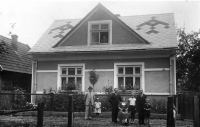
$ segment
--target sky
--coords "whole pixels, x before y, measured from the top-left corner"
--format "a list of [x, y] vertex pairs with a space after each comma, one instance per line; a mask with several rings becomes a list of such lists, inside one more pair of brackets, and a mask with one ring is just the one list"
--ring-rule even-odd
[[53, 22], [54, 20], [63, 19], [73, 19], [82, 18], [88, 14], [99, 2], [114, 14], [119, 14], [122, 16], [140, 15], [153, 14], [170, 13], [174, 13], [176, 28], [185, 28], [186, 33], [190, 33], [193, 31], [198, 32], [200, 28], [200, 1], [183, 0], [177, 1], [154, 1], [150, 0], [144, 1], [131, 0], [127, 1], [123, 0], [115, 0], [111, 1], [107, 0], [93, 0], [87, 1], [81, 0], [83, 1], [76, 0], [72, 1], [68, 0], [0, 0], [0, 35], [10, 38], [9, 32], [11, 31], [12, 34], [18, 34], [18, 41], [27, 44], [31, 47], [37, 42], [42, 35]]

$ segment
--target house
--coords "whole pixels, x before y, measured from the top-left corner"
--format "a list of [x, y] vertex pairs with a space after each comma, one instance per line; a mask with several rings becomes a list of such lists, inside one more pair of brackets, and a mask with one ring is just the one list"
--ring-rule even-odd
[[13, 91], [13, 88], [17, 86], [25, 90], [25, 92], [31, 93], [31, 86], [32, 66], [31, 61], [32, 61], [28, 54], [28, 52], [30, 49], [30, 47], [28, 45], [21, 43], [17, 41], [18, 37], [17, 35], [11, 35], [11, 39], [5, 37], [0, 35], [0, 42], [2, 42], [2, 41], [6, 44], [7, 48], [7, 53], [4, 53], [6, 52], [0, 54], [0, 91]]
[[81, 91], [87, 91], [87, 88], [91, 85], [89, 81], [89, 71], [94, 69], [100, 76], [98, 81], [94, 88], [96, 93], [103, 92], [103, 87], [109, 85], [120, 89], [124, 87], [128, 90], [132, 90], [134, 88], [143, 89], [145, 94], [150, 95], [172, 95], [176, 94], [176, 61], [175, 56], [177, 45], [176, 33], [174, 20], [174, 16], [172, 13], [166, 14], [159, 14], [131, 16], [123, 16], [115, 15], [99, 3], [94, 9], [89, 12], [86, 16], [81, 19], [77, 19], [55, 20], [29, 52], [34, 60], [33, 69], [32, 92], [41, 93], [45, 89], [53, 88], [55, 90], [62, 88], [62, 84], [75, 80], [79, 84], [81, 85]]

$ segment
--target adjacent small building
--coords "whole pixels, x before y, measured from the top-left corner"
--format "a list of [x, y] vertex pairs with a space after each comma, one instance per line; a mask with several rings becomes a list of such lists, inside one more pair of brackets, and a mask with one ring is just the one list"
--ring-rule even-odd
[[11, 35], [11, 39], [4, 37], [0, 35], [0, 43], [2, 43], [2, 41], [6, 44], [7, 50], [7, 52], [4, 52], [0, 54], [0, 91], [13, 91], [13, 88], [17, 86], [24, 89], [25, 91], [26, 92], [31, 93], [31, 87], [32, 67], [32, 61], [28, 54], [28, 52], [30, 49], [30, 47], [26, 44], [21, 43], [16, 40], [18, 40], [18, 36], [16, 35]]
[[120, 89], [125, 88], [126, 90], [143, 89], [145, 94], [150, 95], [172, 95], [176, 94], [176, 61], [175, 57], [177, 44], [174, 16], [172, 13], [129, 16], [125, 16], [115, 15], [99, 3], [94, 9], [89, 12], [86, 16], [81, 19], [75, 19], [55, 20], [29, 52], [34, 61], [32, 67], [33, 72], [32, 85], [32, 93], [41, 93], [45, 89], [53, 88], [55, 90], [61, 89], [64, 83], [74, 81], [81, 85], [81, 91], [86, 91], [89, 86], [91, 86], [89, 79], [89, 71], [94, 70], [100, 75], [99, 80], [95, 86], [95, 92], [104, 92], [103, 87], [108, 85]]

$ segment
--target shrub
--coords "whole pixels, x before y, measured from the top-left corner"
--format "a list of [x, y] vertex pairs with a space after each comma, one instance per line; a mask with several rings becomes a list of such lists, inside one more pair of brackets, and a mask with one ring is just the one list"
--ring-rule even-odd
[[101, 103], [101, 108], [102, 112], [112, 111], [111, 110], [111, 104], [109, 102], [110, 94], [106, 95], [108, 96], [99, 96], [99, 99]]
[[151, 106], [152, 108], [151, 109], [151, 113], [165, 114], [167, 113], [166, 109], [167, 111], [166, 102], [167, 101], [160, 99], [162, 100], [157, 100], [154, 98], [153, 98]]
[[107, 86], [103, 87], [105, 93], [110, 94], [113, 92], [113, 86], [105, 85]]
[[25, 107], [25, 95], [23, 95], [25, 90], [24, 90], [21, 88], [16, 86], [15, 88], [14, 86], [14, 93], [19, 94], [23, 94], [21, 95], [14, 95], [14, 103], [12, 103], [12, 109], [17, 109], [18, 110], [26, 108]]
[[99, 74], [97, 74], [95, 70], [93, 70], [89, 72], [89, 80], [92, 85], [93, 85], [93, 89], [94, 89], [94, 85], [98, 82], [99, 78]]

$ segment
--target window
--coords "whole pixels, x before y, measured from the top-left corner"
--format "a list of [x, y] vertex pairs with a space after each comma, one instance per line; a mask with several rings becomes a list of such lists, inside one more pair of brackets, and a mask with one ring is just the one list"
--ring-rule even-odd
[[141, 85], [142, 75], [141, 70], [142, 66], [129, 65], [125, 66], [127, 65], [118, 65], [117, 68], [117, 78], [118, 88], [121, 89], [125, 88], [127, 90], [131, 90], [136, 89], [134, 90], [140, 89]]
[[112, 36], [111, 31], [112, 33], [112, 22], [110, 21], [89, 21], [88, 26], [88, 31], [89, 29], [88, 33], [89, 37], [88, 35], [89, 41], [88, 39], [89, 44], [110, 44], [112, 39], [111, 34]]
[[74, 82], [78, 84], [80, 87], [82, 84], [82, 80], [83, 76], [82, 72], [83, 68], [81, 67], [61, 67], [61, 89], [62, 87], [65, 83], [67, 83]]

